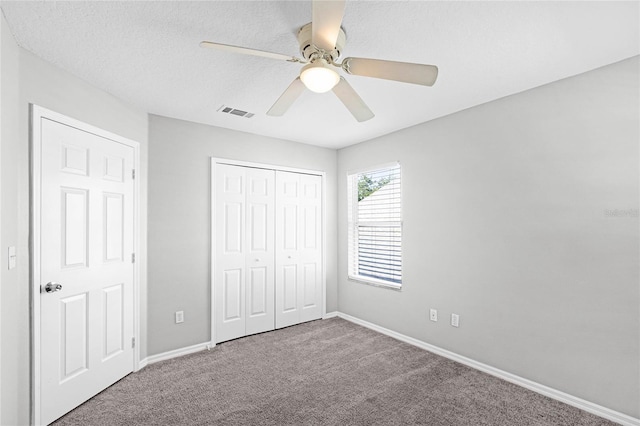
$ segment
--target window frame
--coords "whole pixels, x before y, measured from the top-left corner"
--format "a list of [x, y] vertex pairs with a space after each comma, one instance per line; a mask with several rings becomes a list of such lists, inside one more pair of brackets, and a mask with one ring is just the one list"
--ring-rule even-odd
[[[404, 254], [402, 240], [404, 224], [403, 205], [404, 192], [402, 180], [402, 167], [400, 162], [392, 162], [365, 168], [353, 170], [347, 172], [347, 269], [347, 278], [349, 281], [356, 282], [378, 287], [401, 291], [403, 287], [403, 282], [402, 275]], [[400, 282], [398, 283], [389, 280], [359, 275], [356, 271], [358, 263], [358, 257], [359, 246], [357, 234], [359, 226], [397, 226], [400, 230]], [[365, 174], [374, 173], [386, 169], [392, 169], [397, 167], [400, 178], [400, 220], [380, 222], [368, 221], [358, 222], [358, 176]]]

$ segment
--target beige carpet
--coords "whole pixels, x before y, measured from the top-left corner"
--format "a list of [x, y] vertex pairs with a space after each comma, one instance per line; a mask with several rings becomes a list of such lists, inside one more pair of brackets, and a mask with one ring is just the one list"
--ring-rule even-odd
[[213, 349], [151, 365], [137, 373], [131, 374], [57, 421], [56, 425], [401, 425], [407, 424], [458, 425], [614, 425], [608, 421], [441, 357], [338, 318], [316, 321], [220, 344]]

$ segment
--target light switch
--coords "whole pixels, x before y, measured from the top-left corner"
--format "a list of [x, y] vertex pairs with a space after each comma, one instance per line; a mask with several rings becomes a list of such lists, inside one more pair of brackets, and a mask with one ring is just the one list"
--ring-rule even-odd
[[8, 269], [10, 270], [15, 268], [17, 264], [16, 246], [12, 246], [8, 248]]

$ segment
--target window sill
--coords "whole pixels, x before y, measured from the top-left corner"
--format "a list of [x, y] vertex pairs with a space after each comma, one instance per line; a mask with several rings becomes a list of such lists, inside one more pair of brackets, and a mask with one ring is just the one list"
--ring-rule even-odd
[[402, 284], [394, 284], [379, 280], [354, 276], [348, 276], [348, 281], [354, 282], [371, 286], [384, 288], [397, 291], [402, 291]]

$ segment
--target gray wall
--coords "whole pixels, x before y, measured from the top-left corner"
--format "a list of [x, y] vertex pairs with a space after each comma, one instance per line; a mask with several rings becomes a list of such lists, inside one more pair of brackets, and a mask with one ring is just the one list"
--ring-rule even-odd
[[[326, 171], [327, 251], [327, 311], [337, 310], [336, 247], [336, 151], [158, 116], [150, 115], [149, 122], [150, 155], [149, 182], [149, 310], [148, 348], [151, 355], [204, 342], [210, 341], [210, 193], [210, 157], [223, 158]], [[185, 320], [183, 324], [174, 324], [174, 312], [178, 310], [184, 310]]]
[[[0, 401], [1, 410], [0, 424], [17, 424], [19, 418], [28, 419], [28, 380], [28, 359], [23, 372], [16, 368], [28, 353], [28, 341], [22, 338], [21, 333], [28, 335], [29, 326], [28, 309], [28, 300], [19, 310], [14, 301], [28, 297], [28, 287], [21, 284], [20, 278], [26, 265], [23, 258], [26, 251], [26, 240], [20, 240], [17, 227], [19, 211], [11, 206], [17, 206], [18, 196], [18, 165], [16, 159], [19, 150], [18, 143], [18, 65], [19, 49], [15, 43], [2, 14], [0, 14], [0, 54], [1, 58], [0, 83], [0, 112], [1, 116], [0, 137], [0, 204], [2, 208], [0, 223], [0, 301], [0, 361], [1, 392]], [[21, 267], [8, 271], [7, 250], [9, 246], [20, 246], [19, 260]], [[19, 412], [25, 413], [20, 418]]]
[[[2, 154], [2, 128], [3, 130], [2, 121], [3, 123], [2, 105], [4, 97], [3, 84], [3, 71], [2, 73], [3, 55], [5, 50], [2, 46], [3, 33], [4, 33], [6, 24], [3, 16], [0, 16], [0, 189], [2, 180], [1, 178], [2, 166], [1, 162]], [[2, 371], [1, 367], [2, 363], [2, 352], [0, 347], [0, 421], [2, 418], [2, 408], [1, 404], [2, 400]], [[2, 299], [1, 295], [2, 283], [2, 275], [0, 272], [0, 337], [2, 328], [1, 313]], [[2, 247], [1, 227], [2, 219], [2, 204], [1, 189], [0, 192], [0, 247]], [[0, 262], [0, 271], [4, 265]]]
[[[340, 311], [635, 417], [640, 417], [639, 324], [639, 152], [639, 59], [635, 58], [496, 101], [338, 151], [339, 282]], [[401, 292], [364, 285], [346, 280], [346, 171], [388, 162], [399, 159], [403, 168], [404, 238], [404, 278]], [[634, 210], [635, 217], [607, 217], [606, 210]], [[436, 323], [428, 320], [429, 307], [438, 308], [440, 321]], [[460, 314], [460, 329], [449, 326], [450, 313]]]
[[[2, 349], [2, 413], [1, 424], [25, 424], [29, 422], [30, 381], [29, 368], [30, 332], [29, 287], [29, 104], [33, 103], [137, 141], [141, 143], [141, 182], [142, 248], [139, 258], [141, 262], [141, 288], [144, 296], [146, 285], [146, 191], [147, 135], [148, 127], [147, 114], [126, 105], [114, 97], [59, 69], [16, 46], [9, 33], [2, 33], [2, 80], [10, 79], [11, 89], [7, 92], [3, 83], [2, 100], [3, 127], [2, 132], [2, 207], [14, 206], [3, 210], [1, 227], [2, 277], [2, 333], [1, 337]], [[18, 249], [18, 269], [6, 272], [5, 255], [8, 245], [16, 245]], [[142, 300], [142, 336], [144, 340], [146, 323], [146, 300]], [[146, 357], [145, 341], [140, 344]]]

